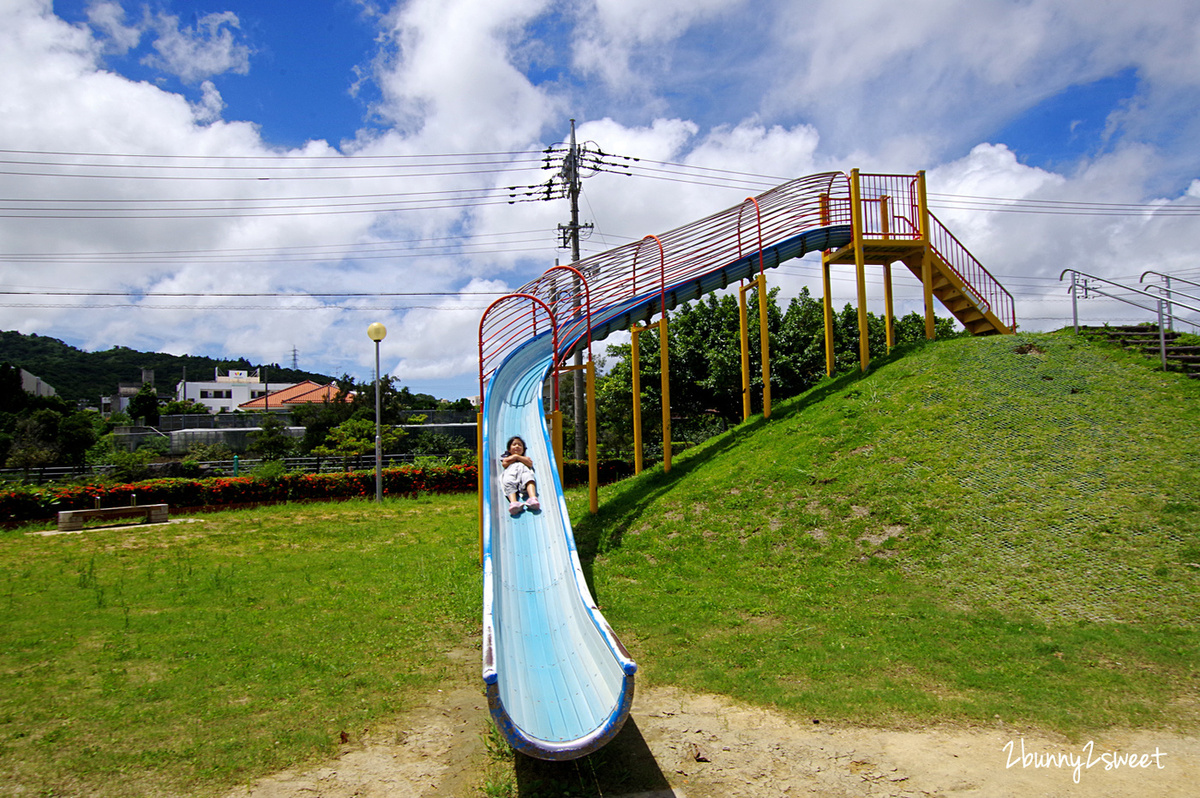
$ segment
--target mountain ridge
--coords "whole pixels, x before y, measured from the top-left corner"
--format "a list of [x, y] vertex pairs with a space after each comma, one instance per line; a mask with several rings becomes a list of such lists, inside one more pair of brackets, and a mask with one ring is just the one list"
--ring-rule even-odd
[[84, 400], [98, 404], [100, 396], [116, 394], [119, 383], [141, 382], [142, 369], [154, 370], [154, 386], [160, 395], [174, 392], [175, 385], [187, 375], [192, 380], [210, 380], [214, 370], [266, 370], [264, 375], [271, 384], [293, 384], [307, 379], [324, 385], [334, 380], [332, 376], [298, 369], [284, 368], [277, 364], [253, 364], [247, 358], [220, 359], [203, 356], [145, 352], [121, 346], [95, 352], [85, 352], [54, 337], [0, 330], [0, 362], [7, 362], [34, 374], [56, 390], [59, 396], [68, 401]]

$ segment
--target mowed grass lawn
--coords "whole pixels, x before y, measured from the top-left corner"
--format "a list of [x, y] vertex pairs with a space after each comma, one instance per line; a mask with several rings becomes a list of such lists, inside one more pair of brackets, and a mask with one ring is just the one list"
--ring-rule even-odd
[[343, 731], [355, 735], [379, 720], [392, 720], [416, 698], [473, 660], [445, 656], [454, 649], [477, 644], [479, 593], [475, 496], [299, 505], [205, 515], [187, 523], [40, 537], [19, 530], [0, 533], [0, 794], [41, 796], [212, 795], [271, 771], [334, 754]]
[[[723, 694], [817, 719], [910, 726], [939, 722], [1053, 730], [1076, 736], [1112, 726], [1194, 731], [1200, 727], [1200, 434], [1200, 385], [1154, 371], [1152, 364], [1065, 334], [937, 342], [884, 360], [869, 373], [830, 381], [678, 457], [669, 476], [656, 469], [601, 490], [601, 513], [589, 518], [585, 491], [568, 494], [584, 567], [606, 616], [639, 662], [639, 681]], [[0, 789], [31, 795], [217, 794], [261, 775], [335, 754], [340, 733], [395, 720], [428, 690], [477, 666], [477, 660], [446, 655], [478, 646], [480, 593], [474, 495], [274, 508], [208, 515], [195, 523], [49, 537], [0, 532]]]

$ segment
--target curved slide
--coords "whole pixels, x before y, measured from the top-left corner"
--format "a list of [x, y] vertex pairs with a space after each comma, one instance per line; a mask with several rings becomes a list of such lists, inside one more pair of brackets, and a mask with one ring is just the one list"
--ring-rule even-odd
[[[483, 466], [483, 673], [490, 710], [498, 728], [515, 749], [540, 759], [563, 760], [584, 756], [608, 742], [621, 728], [633, 701], [635, 665], [598, 609], [584, 579], [544, 417], [543, 385], [556, 360], [585, 345], [582, 319], [559, 321], [559, 351], [555, 353], [552, 335], [546, 330], [517, 346], [491, 375], [483, 399], [482, 426]], [[592, 334], [599, 338], [669, 308], [758, 272], [761, 258], [757, 252], [651, 294], [628, 297], [592, 312]], [[520, 434], [534, 463], [542, 509], [512, 517], [500, 487], [500, 459], [507, 439]], [[765, 249], [762, 258], [767, 269], [808, 252], [840, 246], [849, 240], [848, 226], [813, 228]]]

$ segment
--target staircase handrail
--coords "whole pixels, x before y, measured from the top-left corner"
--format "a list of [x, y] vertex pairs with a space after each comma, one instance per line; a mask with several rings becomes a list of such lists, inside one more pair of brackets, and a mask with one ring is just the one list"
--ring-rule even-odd
[[1192, 281], [1176, 276], [1162, 273], [1152, 270], [1148, 270], [1143, 272], [1139, 279], [1139, 283], [1144, 283], [1144, 279], [1146, 275], [1151, 274], [1164, 278], [1168, 281], [1175, 281], [1182, 282], [1195, 287], [1200, 287], [1200, 283]]
[[986, 312], [990, 312], [1011, 330], [1016, 330], [1015, 299], [934, 214], [929, 210], [930, 229], [930, 244], [941, 259], [970, 292], [977, 305]]
[[1200, 304], [1200, 296], [1181, 291], [1177, 289], [1171, 289], [1164, 286], [1152, 285], [1146, 287], [1150, 290], [1159, 292], [1165, 294], [1165, 300], [1169, 309], [1174, 304], [1180, 304], [1186, 307], [1186, 303], [1180, 302], [1173, 297], [1181, 296], [1194, 301]]
[[1200, 303], [1200, 297], [1171, 287], [1172, 281], [1181, 282], [1193, 286], [1200, 287], [1199, 283], [1175, 276], [1147, 269], [1139, 278], [1139, 283], [1143, 283], [1146, 275], [1151, 274], [1162, 277], [1166, 286], [1148, 286], [1153, 289], [1166, 292], [1167, 298], [1167, 313], [1168, 325], [1171, 326], [1174, 319], [1172, 311], [1172, 294], [1181, 294]]
[[[1078, 301], [1078, 277], [1082, 277], [1115, 287], [1134, 294], [1145, 297], [1155, 303], [1155, 308], [1148, 307], [1126, 297], [1107, 292], [1098, 288], [1085, 284], [1085, 290], [1089, 290], [1096, 294], [1147, 310], [1156, 311], [1158, 315], [1159, 346], [1162, 365], [1165, 371], [1167, 366], [1165, 332], [1166, 326], [1164, 322], [1166, 315], [1164, 310], [1165, 298], [1147, 291], [1073, 269], [1069, 267], [1060, 273], [1060, 283], [1068, 272], [1072, 274], [1072, 282], [1068, 292], [1072, 295], [1074, 332], [1078, 335], [1079, 329], [1077, 305]], [[1200, 307], [1190, 305], [1186, 303], [1176, 302], [1175, 304], [1200, 313]]]

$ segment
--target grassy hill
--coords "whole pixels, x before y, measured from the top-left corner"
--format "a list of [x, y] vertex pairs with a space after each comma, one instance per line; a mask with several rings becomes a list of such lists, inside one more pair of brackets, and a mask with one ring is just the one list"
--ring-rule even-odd
[[1200, 385], [1153, 369], [1152, 362], [1065, 333], [943, 341], [880, 362], [870, 374], [826, 383], [778, 407], [769, 423], [754, 419], [678, 458], [670, 475], [652, 471], [606, 490], [598, 517], [575, 509], [577, 532], [601, 605], [653, 679], [804, 711], [869, 721], [909, 721], [916, 717], [1028, 722], [1069, 731], [1105, 725], [1196, 724], [1200, 684], [1200, 465]]
[[[155, 370], [156, 387], [160, 394], [170, 393], [181, 379], [185, 368], [190, 381], [211, 379], [215, 368], [253, 370], [261, 367], [244, 359], [222, 360], [198, 356], [143, 352], [123, 347], [95, 352], [85, 352], [52, 337], [22, 334], [14, 331], [0, 331], [0, 362], [8, 362], [31, 372], [56, 389], [58, 394], [69, 401], [84, 399], [97, 404], [100, 396], [114, 394], [119, 382], [139, 382], [142, 368]], [[281, 368], [278, 364], [263, 364], [268, 370], [266, 375], [273, 384], [290, 384], [309, 379], [324, 384], [333, 380], [329, 376], [298, 370]]]

